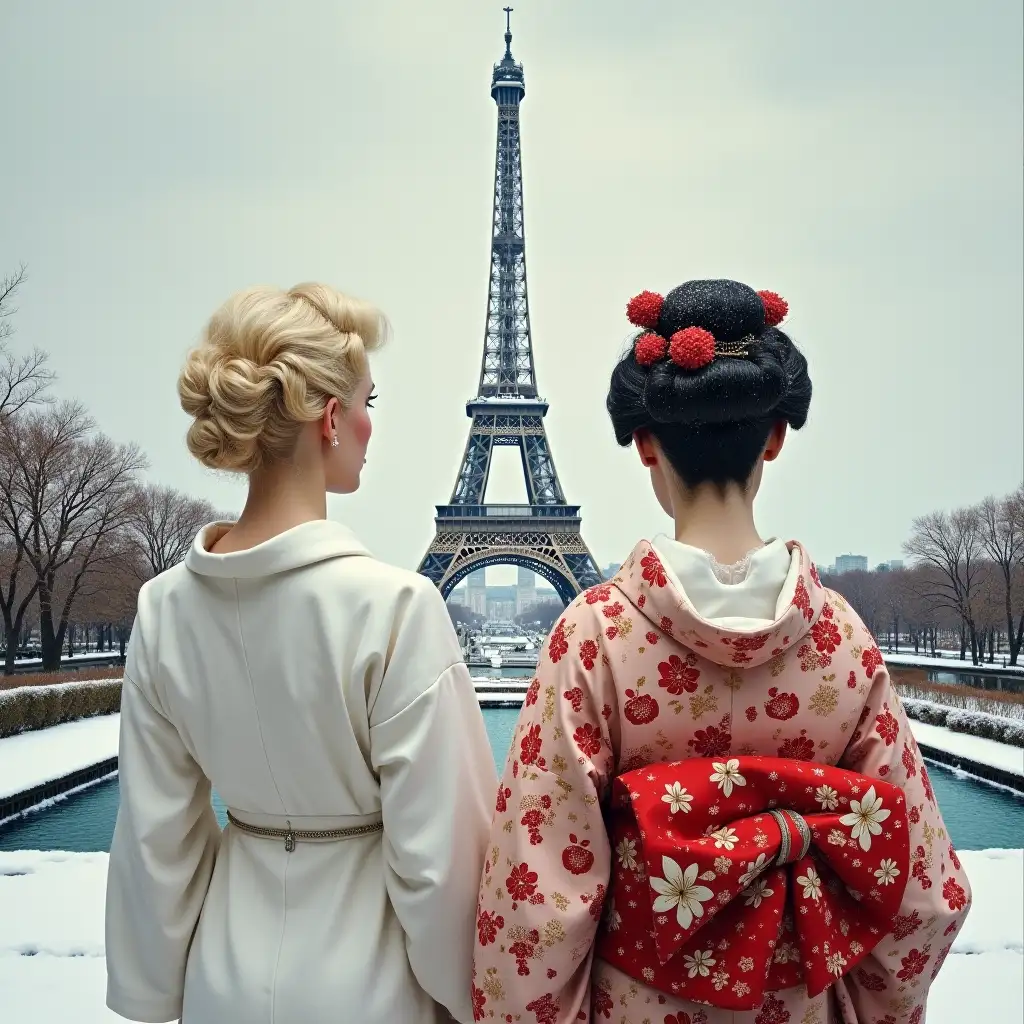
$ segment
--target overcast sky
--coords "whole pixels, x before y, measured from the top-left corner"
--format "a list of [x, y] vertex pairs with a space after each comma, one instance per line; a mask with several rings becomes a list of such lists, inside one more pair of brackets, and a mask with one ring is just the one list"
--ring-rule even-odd
[[[547, 429], [568, 501], [582, 505], [584, 534], [600, 564], [623, 559], [638, 538], [667, 527], [633, 451], [617, 449], [603, 408], [608, 375], [629, 331], [622, 307], [641, 288], [665, 291], [691, 277], [734, 277], [790, 300], [789, 331], [808, 356], [815, 388], [809, 423], [767, 473], [757, 510], [763, 533], [802, 538], [823, 565], [847, 550], [880, 561], [899, 556], [913, 516], [1010, 490], [1024, 474], [1022, 273], [1022, 18], [1019, 0], [828, 3], [519, 0], [512, 18], [515, 56], [525, 64], [527, 92], [522, 111], [529, 292], [540, 391], [551, 403]], [[489, 73], [503, 53], [501, 0], [288, 0], [181, 0], [160, 4], [125, 0], [0, 0], [0, 273], [28, 264], [13, 342], [49, 350], [62, 395], [86, 401], [104, 430], [147, 451], [152, 479], [202, 495], [228, 510], [241, 507], [242, 483], [206, 472], [189, 459], [174, 383], [184, 354], [217, 304], [243, 286], [319, 279], [378, 303], [394, 322], [394, 343], [374, 364], [380, 397], [363, 489], [330, 507], [381, 557], [414, 569], [432, 536], [434, 505], [448, 501], [469, 426], [463, 403], [475, 393], [484, 327], [495, 132]], [[501, 450], [488, 499], [525, 500], [515, 449]]]

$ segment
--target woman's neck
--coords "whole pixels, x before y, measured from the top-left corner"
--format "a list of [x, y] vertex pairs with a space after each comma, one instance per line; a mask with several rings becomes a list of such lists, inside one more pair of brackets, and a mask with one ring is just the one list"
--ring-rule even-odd
[[266, 541], [290, 529], [308, 522], [325, 519], [327, 511], [325, 486], [315, 476], [300, 471], [291, 463], [259, 470], [250, 476], [248, 496], [242, 512], [237, 521], [210, 549], [216, 553], [227, 553], [246, 549]]
[[752, 497], [742, 487], [731, 485], [723, 493], [712, 486], [703, 486], [686, 494], [678, 493], [673, 495], [673, 515], [675, 523], [675, 540], [708, 551], [720, 564], [729, 565], [740, 561], [752, 550], [763, 546], [764, 542], [758, 532], [753, 520]]

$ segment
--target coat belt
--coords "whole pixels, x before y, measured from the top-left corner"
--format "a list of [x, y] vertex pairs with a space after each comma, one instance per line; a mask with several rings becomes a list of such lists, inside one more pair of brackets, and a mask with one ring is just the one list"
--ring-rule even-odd
[[[259, 838], [275, 840], [283, 840], [286, 852], [292, 852], [298, 842], [338, 842], [371, 835], [383, 830], [383, 822], [379, 815], [359, 824], [314, 830], [293, 828], [291, 820], [283, 816], [271, 818], [283, 822], [283, 827], [275, 825], [258, 825], [246, 820], [233, 810], [228, 809], [227, 816], [230, 824], [246, 834]], [[337, 817], [337, 821], [351, 820], [351, 818]], [[322, 818], [317, 821], [331, 820]], [[266, 820], [268, 816], [260, 815]]]

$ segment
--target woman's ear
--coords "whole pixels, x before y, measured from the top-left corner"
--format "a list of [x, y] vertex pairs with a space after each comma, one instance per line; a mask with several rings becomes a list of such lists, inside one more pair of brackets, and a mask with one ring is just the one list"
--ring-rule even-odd
[[763, 458], [765, 462], [770, 462], [775, 460], [781, 452], [784, 445], [787, 434], [787, 425], [785, 421], [779, 421], [773, 427], [765, 446]]
[[323, 439], [331, 442], [336, 437], [337, 429], [337, 421], [340, 411], [340, 404], [337, 399], [332, 397], [328, 400], [321, 418], [321, 430]]
[[643, 465], [649, 468], [658, 464], [659, 454], [656, 443], [650, 433], [646, 430], [639, 430], [633, 434], [633, 441]]

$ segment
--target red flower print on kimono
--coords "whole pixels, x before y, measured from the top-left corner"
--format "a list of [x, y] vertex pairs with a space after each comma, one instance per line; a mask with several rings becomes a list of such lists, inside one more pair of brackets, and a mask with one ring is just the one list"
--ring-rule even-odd
[[864, 650], [861, 657], [861, 662], [866, 674], [869, 679], [874, 676], [875, 672], [883, 666], [883, 658], [881, 652], [877, 646], [872, 645]]
[[592, 670], [599, 656], [599, 649], [595, 640], [588, 639], [581, 642], [579, 646], [579, 656], [582, 663], [587, 670]]
[[608, 583], [591, 588], [584, 592], [584, 596], [587, 603], [591, 605], [608, 601], [611, 593], [611, 587]]
[[662, 562], [656, 553], [652, 550], [641, 558], [642, 573], [643, 579], [652, 586], [662, 588], [667, 585], [667, 577]]
[[568, 653], [569, 648], [564, 629], [564, 618], [555, 628], [550, 637], [548, 647], [548, 651], [550, 659], [553, 663], [557, 663], [564, 655]]
[[725, 715], [717, 727], [712, 725], [703, 730], [696, 730], [693, 739], [688, 742], [688, 746], [692, 748], [697, 757], [712, 757], [724, 755], [730, 748], [732, 741], [730, 729], [730, 715]]
[[698, 689], [699, 670], [686, 663], [677, 655], [672, 655], [667, 662], [658, 663], [659, 679], [659, 686], [664, 687], [671, 695], [680, 695], [685, 692], [692, 693]]
[[773, 687], [768, 691], [769, 699], [764, 705], [765, 713], [771, 718], [782, 721], [788, 720], [796, 715], [800, 708], [799, 700], [794, 693], [779, 692], [778, 688]]
[[876, 716], [876, 731], [882, 738], [887, 746], [894, 744], [896, 742], [899, 732], [899, 725], [886, 704], [884, 705], [882, 714]]
[[802, 613], [805, 619], [809, 622], [813, 619], [813, 613], [810, 602], [810, 596], [806, 586], [802, 577], [797, 579], [795, 594], [792, 600], [793, 606], [799, 609]]
[[811, 628], [811, 636], [819, 653], [831, 655], [838, 649], [842, 641], [842, 637], [838, 628], [834, 622], [824, 616]]
[[544, 767], [545, 759], [539, 756], [542, 748], [541, 730], [539, 724], [530, 727], [521, 740], [520, 749], [520, 759], [523, 765], [531, 765], [536, 764], [540, 767]]
[[624, 706], [623, 712], [628, 721], [635, 725], [647, 724], [657, 718], [660, 710], [657, 700], [653, 696], [636, 692], [631, 689], [627, 689], [624, 694], [628, 699]]
[[481, 945], [487, 945], [496, 941], [499, 930], [504, 928], [504, 918], [488, 911], [480, 911], [478, 916], [477, 927], [479, 941]]
[[812, 740], [806, 736], [806, 730], [801, 730], [800, 736], [786, 740], [779, 748], [778, 757], [810, 761], [814, 758], [815, 745]]

